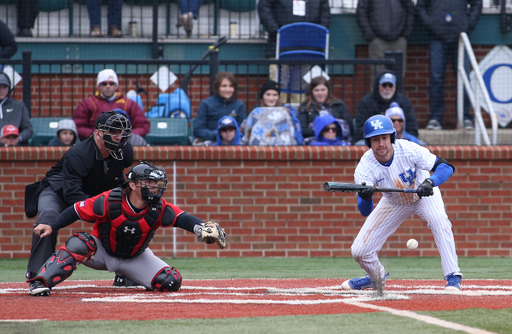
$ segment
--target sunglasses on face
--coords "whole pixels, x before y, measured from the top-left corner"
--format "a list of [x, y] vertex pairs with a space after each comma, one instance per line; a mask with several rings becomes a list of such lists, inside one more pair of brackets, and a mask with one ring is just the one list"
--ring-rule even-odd
[[393, 123], [398, 122], [399, 123], [403, 123], [404, 120], [402, 119], [392, 119], [392, 121]]
[[106, 85], [113, 86], [117, 84], [114, 82], [103, 82], [99, 84], [102, 86], [108, 86]]
[[337, 130], [338, 129], [334, 126], [335, 127], [325, 127], [323, 131], [324, 132], [336, 132]]
[[392, 88], [394, 85], [391, 83], [384, 83], [380, 85], [383, 87], [386, 88]]
[[222, 132], [235, 131], [236, 129], [231, 127], [227, 128], [228, 127], [220, 129], [220, 132]]

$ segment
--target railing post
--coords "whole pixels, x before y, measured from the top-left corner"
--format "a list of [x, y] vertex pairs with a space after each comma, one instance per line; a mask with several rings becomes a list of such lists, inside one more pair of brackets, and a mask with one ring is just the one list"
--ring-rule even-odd
[[211, 52], [210, 50], [209, 58], [210, 78], [210, 95], [214, 95], [213, 90], [213, 84], [216, 76], [218, 72], [219, 63], [218, 56], [218, 49], [213, 49], [213, 46], [210, 46]]
[[397, 91], [401, 93], [403, 92], [403, 64], [404, 58], [403, 51], [385, 51], [384, 55], [386, 60], [387, 59], [391, 59], [395, 60], [395, 63], [389, 69], [395, 72], [396, 77], [397, 81]]
[[163, 57], [163, 47], [158, 44], [158, 12], [159, 0], [153, 0], [153, 13], [152, 46], [152, 58], [155, 59], [162, 59]]
[[32, 51], [22, 51], [22, 67], [23, 89], [23, 101], [27, 108], [31, 118], [31, 64], [32, 66], [31, 59], [31, 55]]

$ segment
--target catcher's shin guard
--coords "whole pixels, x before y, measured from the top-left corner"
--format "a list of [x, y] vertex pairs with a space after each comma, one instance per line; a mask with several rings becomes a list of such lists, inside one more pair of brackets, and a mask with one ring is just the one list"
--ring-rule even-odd
[[157, 290], [162, 292], [177, 291], [180, 289], [182, 281], [181, 275], [175, 267], [165, 267], [156, 275], [152, 282], [152, 286], [153, 290]]
[[83, 232], [78, 232], [69, 238], [64, 245], [61, 246], [46, 262], [35, 276], [27, 281], [43, 280], [50, 289], [71, 276], [72, 272], [76, 269], [76, 265], [81, 263], [89, 259], [95, 254], [97, 247], [94, 239], [90, 234]]

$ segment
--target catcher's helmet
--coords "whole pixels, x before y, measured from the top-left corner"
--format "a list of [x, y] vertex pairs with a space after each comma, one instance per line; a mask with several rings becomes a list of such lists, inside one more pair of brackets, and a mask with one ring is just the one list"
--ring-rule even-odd
[[[122, 151], [128, 140], [131, 134], [132, 128], [131, 122], [127, 118], [126, 116], [116, 110], [102, 113], [96, 120], [95, 127], [98, 130], [104, 132], [103, 139], [106, 148], [110, 153], [112, 157], [118, 160], [123, 160], [123, 155]], [[121, 131], [121, 140], [117, 142], [113, 140], [112, 135]]]
[[[142, 200], [150, 205], [154, 205], [158, 204], [163, 194], [167, 187], [167, 183], [168, 179], [165, 171], [147, 162], [142, 162], [137, 165], [131, 168], [131, 169], [127, 176], [127, 181], [133, 181], [137, 187], [141, 188]], [[148, 180], [158, 181], [155, 186], [148, 186], [146, 182], [141, 182]], [[156, 194], [149, 190], [159, 189]]]
[[394, 143], [397, 135], [393, 125], [393, 123], [389, 117], [382, 115], [375, 115], [369, 118], [368, 118], [364, 125], [364, 140], [367, 146], [367, 147], [371, 148], [371, 143], [369, 138], [374, 137], [379, 135], [390, 134], [391, 143]]

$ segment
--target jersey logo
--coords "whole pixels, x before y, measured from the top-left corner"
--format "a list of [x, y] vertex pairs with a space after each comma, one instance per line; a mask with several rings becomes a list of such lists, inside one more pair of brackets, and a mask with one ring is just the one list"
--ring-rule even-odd
[[136, 228], [128, 228], [128, 226], [125, 226], [124, 231], [126, 233], [131, 232], [131, 234], [135, 234]]
[[371, 122], [372, 127], [373, 125], [374, 130], [383, 129], [383, 123], [379, 120], [374, 120], [372, 121]]
[[85, 201], [80, 201], [79, 203], [79, 207], [84, 207], [85, 205]]
[[417, 172], [416, 174], [416, 170], [410, 169], [404, 173], [400, 173], [399, 176], [402, 182], [411, 186], [414, 184], [416, 178]]

